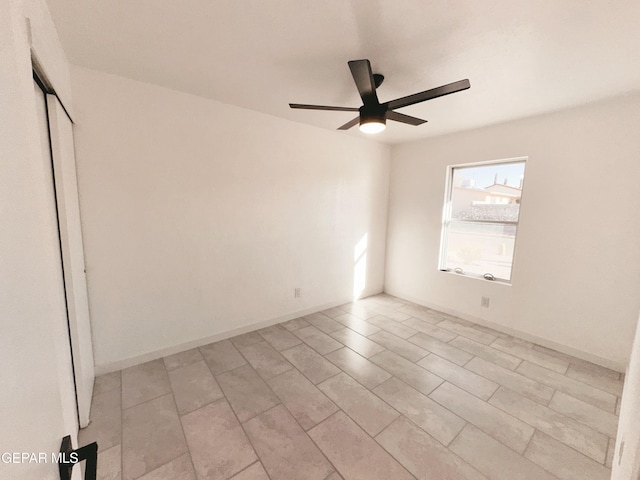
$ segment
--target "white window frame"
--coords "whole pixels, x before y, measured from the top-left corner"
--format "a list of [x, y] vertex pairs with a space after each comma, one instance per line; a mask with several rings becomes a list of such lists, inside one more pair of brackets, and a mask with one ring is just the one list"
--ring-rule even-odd
[[[451, 222], [452, 206], [453, 178], [455, 169], [474, 167], [480, 167], [499, 164], [520, 163], [525, 163], [525, 177], [526, 173], [528, 156], [466, 163], [447, 166], [446, 183], [443, 206], [441, 235], [439, 259], [438, 266], [440, 272], [451, 273], [451, 274], [509, 285], [513, 283], [514, 268], [516, 260], [520, 215], [518, 215], [518, 221], [513, 222], [499, 221], [482, 221], [464, 220], [461, 222], [480, 223], [494, 223], [504, 225], [514, 225], [516, 229], [510, 279], [503, 279], [496, 277], [492, 278], [488, 278], [484, 275], [464, 272], [457, 272], [446, 267], [446, 261], [448, 249], [448, 238], [449, 226]], [[522, 190], [524, 193], [524, 180], [523, 178]], [[519, 203], [522, 205], [522, 195]]]

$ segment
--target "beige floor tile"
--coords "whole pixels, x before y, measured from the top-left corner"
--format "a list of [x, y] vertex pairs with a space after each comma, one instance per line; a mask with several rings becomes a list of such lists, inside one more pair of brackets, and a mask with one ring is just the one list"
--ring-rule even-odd
[[139, 480], [196, 480], [195, 474], [189, 454], [186, 454], [172, 461], [141, 477]]
[[265, 379], [271, 378], [293, 368], [293, 367], [279, 352], [266, 342], [260, 342], [241, 348], [240, 350], [242, 354], [261, 377]]
[[301, 317], [302, 318], [298, 318], [282, 323], [281, 325], [285, 328], [290, 331], [295, 331], [295, 330], [309, 326], [310, 324], [308, 321]]
[[489, 327], [480, 324], [474, 323], [473, 322], [470, 326], [474, 329], [497, 337], [500, 338], [510, 337], [511, 336], [504, 333]]
[[471, 424], [468, 424], [451, 444], [450, 449], [492, 480], [557, 480], [557, 478], [540, 467], [486, 434]]
[[123, 415], [122, 450], [123, 480], [133, 480], [151, 471], [188, 452], [187, 447], [173, 397], [169, 394], [124, 410]]
[[[476, 324], [468, 320], [449, 314], [442, 312], [438, 312], [440, 316], [442, 316], [444, 320], [448, 320], [458, 325], [468, 327], [472, 327], [478, 324]], [[494, 335], [493, 330], [490, 335]]]
[[279, 399], [253, 369], [250, 365], [245, 365], [236, 369], [217, 376], [217, 380], [231, 406], [241, 422], [245, 421], [267, 410], [280, 403]]
[[465, 364], [474, 357], [473, 355], [457, 348], [447, 343], [441, 341], [422, 332], [417, 333], [406, 340], [415, 344], [426, 350], [454, 363], [461, 366]]
[[354, 331], [364, 336], [368, 336], [381, 330], [377, 327], [351, 314], [346, 313], [343, 315], [341, 315], [334, 318], [335, 320]]
[[518, 367], [516, 371], [534, 380], [547, 385], [593, 405], [612, 413], [615, 411], [616, 403], [616, 396], [612, 394], [565, 376], [526, 361]]
[[146, 363], [122, 370], [122, 407], [125, 409], [169, 393], [171, 391], [166, 370], [162, 359], [158, 359]]
[[343, 329], [335, 331], [330, 334], [333, 338], [366, 358], [370, 357], [385, 350], [382, 346], [372, 341], [352, 330], [348, 328], [343, 328]]
[[477, 427], [481, 430], [519, 453], [523, 453], [534, 432], [534, 428], [527, 424], [482, 400], [449, 383], [445, 382], [428, 396], [446, 408]]
[[339, 308], [345, 312], [364, 320], [368, 320], [370, 318], [378, 315], [378, 313], [368, 308], [363, 305], [356, 303], [352, 303], [348, 304], [342, 305]]
[[180, 368], [169, 371], [169, 378], [179, 414], [183, 414], [199, 408], [220, 398], [222, 398], [223, 394], [205, 362], [203, 360]]
[[97, 461], [97, 480], [121, 480], [122, 476], [121, 467], [121, 445], [119, 444], [107, 449], [99, 451]]
[[238, 349], [247, 346], [263, 341], [264, 341], [263, 337], [257, 332], [253, 331], [230, 338], [231, 343]]
[[607, 442], [606, 436], [582, 424], [547, 407], [538, 404], [512, 391], [501, 387], [491, 399], [490, 403], [554, 438], [601, 463], [605, 461]]
[[397, 321], [381, 315], [376, 315], [366, 320], [367, 322], [400, 338], [405, 339], [417, 333], [417, 330], [414, 329]]
[[246, 364], [245, 360], [239, 352], [229, 340], [225, 340], [201, 347], [200, 346], [200, 351], [211, 371], [215, 375], [220, 374]]
[[435, 325], [436, 324], [443, 320], [443, 317], [441, 316], [435, 311], [428, 308], [413, 304], [409, 304], [398, 308], [398, 311], [406, 314], [410, 316], [424, 321]]
[[380, 331], [368, 337], [371, 340], [407, 359], [413, 362], [416, 362], [422, 358], [429, 354], [429, 352], [414, 344], [400, 338], [386, 331]]
[[370, 358], [371, 361], [383, 369], [424, 394], [427, 395], [443, 382], [443, 379], [427, 371], [423, 368], [390, 351], [385, 351]]
[[498, 384], [444, 359], [434, 354], [432, 354], [418, 362], [418, 365], [453, 384], [485, 400], [489, 399], [493, 393], [497, 390]]
[[450, 341], [449, 344], [478, 357], [496, 364], [497, 365], [510, 370], [515, 370], [522, 361], [522, 359], [495, 349], [493, 348], [466, 338], [467, 337], [458, 336], [458, 337]]
[[257, 462], [252, 465], [236, 475], [229, 480], [269, 480], [269, 478], [261, 463]]
[[611, 471], [599, 463], [579, 453], [573, 449], [543, 433], [536, 431], [524, 455], [524, 456], [555, 475], [561, 480], [609, 480]]
[[334, 364], [368, 389], [372, 389], [392, 376], [387, 372], [373, 363], [347, 347], [344, 347], [327, 355], [326, 358]]
[[511, 337], [497, 338], [491, 345], [491, 347], [518, 357], [531, 362], [562, 374], [566, 372], [569, 366], [569, 362], [564, 360], [533, 349], [533, 344], [529, 342]]
[[199, 480], [222, 480], [231, 477], [253, 463], [258, 459], [247, 437], [232, 411], [228, 403], [223, 401], [205, 406], [182, 417], [182, 423], [194, 466]]
[[308, 378], [312, 383], [317, 384], [340, 372], [338, 368], [319, 354], [314, 350], [305, 344], [302, 344], [281, 352], [282, 355]]
[[585, 362], [577, 364], [571, 364], [566, 373], [566, 375], [574, 379], [590, 385], [610, 393], [621, 397], [623, 388], [623, 382], [619, 377], [615, 378], [617, 372], [588, 364]]
[[93, 397], [116, 389], [119, 390], [121, 389], [121, 371], [117, 371], [102, 375], [96, 377], [94, 382]]
[[463, 460], [404, 417], [399, 417], [375, 438], [385, 449], [417, 478], [423, 480], [435, 479], [440, 480], [488, 480], [485, 476], [480, 473]]
[[369, 434], [374, 436], [400, 415], [385, 402], [343, 372], [318, 385], [320, 389]]
[[512, 371], [499, 366], [491, 362], [476, 357], [465, 365], [465, 368], [498, 384], [506, 387], [542, 404], [546, 405], [553, 394], [553, 388]]
[[270, 344], [277, 350], [283, 350], [292, 347], [301, 343], [300, 339], [290, 333], [290, 331], [280, 325], [275, 325], [259, 330], [258, 333]]
[[305, 343], [322, 355], [324, 355], [340, 348], [342, 345], [334, 339], [329, 336], [313, 325], [311, 326], [302, 328], [295, 331], [294, 334]]
[[343, 412], [338, 412], [308, 432], [311, 437], [344, 478], [348, 480], [358, 479], [375, 480], [411, 480], [413, 477], [392, 457]]
[[443, 444], [448, 445], [464, 426], [465, 421], [426, 396], [395, 378], [391, 378], [372, 391], [421, 428]]
[[550, 408], [611, 437], [615, 437], [617, 433], [618, 417], [614, 414], [607, 412], [587, 403], [577, 399], [560, 391], [556, 391], [549, 404]]
[[94, 442], [98, 443], [100, 451], [104, 451], [112, 447], [121, 443], [122, 425], [122, 406], [120, 389], [115, 389], [93, 397], [89, 425], [79, 431], [79, 443], [83, 445]]
[[399, 311], [395, 308], [390, 307], [383, 305], [376, 305], [371, 307], [372, 310], [383, 316], [396, 321], [401, 322], [411, 317], [411, 315]]
[[[323, 314], [319, 313], [308, 315], [303, 318], [311, 324], [320, 330], [324, 333], [330, 333], [337, 330], [344, 328], [342, 324]], [[344, 314], [344, 311], [340, 310], [340, 315]]]
[[[427, 334], [444, 342], [448, 342], [458, 336], [457, 334], [447, 330], [438, 327], [433, 324], [421, 319], [412, 317], [401, 323], [415, 329], [416, 330]], [[438, 318], [438, 322], [442, 321], [442, 318]]]
[[389, 294], [387, 293], [380, 293], [366, 298], [378, 304], [385, 306], [391, 309], [396, 309], [411, 303], [411, 302]]
[[338, 407], [330, 400], [313, 384], [303, 375], [298, 371], [294, 369], [279, 375], [267, 381], [269, 385], [289, 411], [293, 415], [304, 430], [307, 430], [337, 411]]
[[333, 471], [332, 467], [313, 442], [283, 406], [277, 406], [245, 423], [244, 427], [254, 446], [271, 480], [323, 480]]
[[[310, 478], [333, 480], [408, 478], [430, 479], [494, 480], [607, 479], [614, 456], [622, 376], [617, 372], [447, 314], [386, 295], [377, 295], [151, 362], [96, 378], [90, 425], [79, 432], [79, 445], [99, 441], [99, 480], [205, 480], [210, 479], [263, 480]], [[253, 434], [263, 442], [261, 450], [271, 461], [270, 471], [260, 460], [244, 427], [253, 424]], [[364, 430], [323, 392], [328, 386], [347, 412], [366, 426]], [[186, 439], [179, 411], [189, 424]], [[300, 338], [306, 336], [322, 354]], [[197, 475], [196, 464], [206, 473]], [[319, 446], [334, 464], [328, 463]], [[399, 350], [415, 362], [397, 354]], [[498, 390], [485, 401], [498, 384]]]
[[437, 327], [455, 332], [457, 334], [476, 341], [483, 344], [488, 345], [496, 340], [497, 336], [482, 332], [464, 324], [457, 319], [455, 320], [445, 318], [442, 322], [438, 323]]
[[617, 379], [622, 380], [623, 374], [615, 371], [572, 356], [540, 345], [534, 345], [533, 349], [547, 354], [548, 355], [567, 361], [572, 365], [579, 366], [599, 376], [607, 377], [613, 380]]
[[334, 318], [338, 316], [344, 315], [345, 311], [338, 307], [334, 307], [318, 312], [330, 318]]
[[165, 366], [166, 370], [169, 371], [179, 368], [184, 367], [197, 362], [204, 360], [200, 352], [197, 348], [196, 348], [165, 357], [163, 359]]

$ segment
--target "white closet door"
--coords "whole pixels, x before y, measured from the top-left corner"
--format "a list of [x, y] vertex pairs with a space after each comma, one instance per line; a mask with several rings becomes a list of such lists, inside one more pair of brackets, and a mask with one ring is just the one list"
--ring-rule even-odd
[[[59, 386], [65, 433], [71, 435], [75, 440], [77, 433], [78, 425], [71, 352], [66, 318], [58, 316], [52, 324], [51, 335], [56, 346], [57, 354], [55, 360]], [[49, 200], [45, 213], [46, 217], [46, 224], [52, 229], [58, 229], [58, 221], [56, 213], [56, 201], [54, 185], [54, 175], [51, 157], [50, 142], [45, 94], [38, 84], [34, 81], [34, 93], [36, 104], [38, 127], [40, 134], [40, 144], [44, 171], [46, 176], [45, 183]], [[53, 252], [54, 258], [58, 257], [60, 277], [56, 286], [59, 291], [60, 308], [63, 308], [64, 299], [63, 266], [59, 259], [60, 245], [57, 241]], [[59, 232], [52, 233], [57, 237]]]
[[629, 364], [627, 369], [624, 388], [621, 400], [621, 406], [615, 451], [613, 459], [612, 480], [640, 480], [640, 318], [639, 318]]
[[94, 363], [83, 246], [76, 172], [76, 167], [72, 123], [56, 96], [47, 94], [47, 101], [56, 190], [64, 272], [75, 379], [80, 427], [88, 426], [94, 379]]

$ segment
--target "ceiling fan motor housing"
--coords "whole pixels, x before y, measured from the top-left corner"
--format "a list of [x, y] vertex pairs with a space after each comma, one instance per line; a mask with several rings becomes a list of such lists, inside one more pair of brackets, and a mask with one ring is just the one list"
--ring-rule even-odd
[[359, 110], [360, 114], [359, 117], [359, 121], [360, 125], [371, 123], [377, 123], [386, 125], [386, 112], [387, 108], [383, 105], [363, 105]]

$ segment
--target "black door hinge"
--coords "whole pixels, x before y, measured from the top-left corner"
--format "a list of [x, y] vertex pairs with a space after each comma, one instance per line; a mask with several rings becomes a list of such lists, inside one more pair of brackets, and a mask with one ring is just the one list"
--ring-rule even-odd
[[70, 435], [63, 438], [60, 449], [59, 464], [60, 480], [71, 480], [71, 476], [74, 466], [82, 461], [86, 461], [84, 480], [96, 480], [97, 474], [97, 460], [98, 446], [96, 442], [86, 445], [75, 450], [72, 448]]

